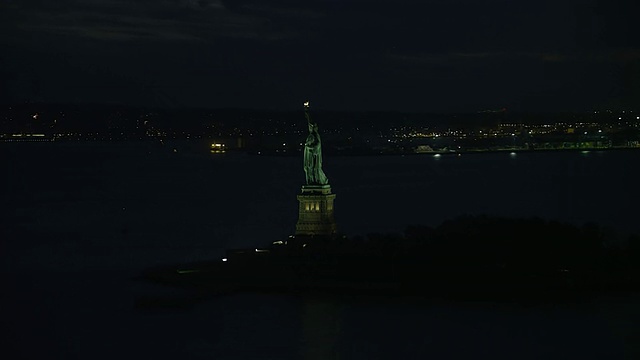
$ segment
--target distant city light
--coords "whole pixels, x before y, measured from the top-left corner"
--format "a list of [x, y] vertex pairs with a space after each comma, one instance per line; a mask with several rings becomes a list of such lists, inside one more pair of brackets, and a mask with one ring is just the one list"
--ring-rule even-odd
[[210, 147], [211, 154], [212, 153], [224, 153], [225, 151], [225, 144], [221, 143], [212, 143]]
[[177, 270], [177, 273], [180, 274], [184, 274], [195, 273], [200, 272], [200, 270], [194, 269], [188, 269], [186, 270]]

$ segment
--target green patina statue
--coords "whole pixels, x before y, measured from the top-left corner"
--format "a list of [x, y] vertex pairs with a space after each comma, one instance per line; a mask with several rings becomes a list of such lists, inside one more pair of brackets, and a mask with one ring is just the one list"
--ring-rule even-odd
[[322, 164], [321, 141], [318, 131], [318, 126], [311, 118], [309, 111], [309, 103], [308, 101], [304, 103], [305, 116], [308, 122], [309, 134], [306, 139], [304, 151], [304, 169], [306, 177], [306, 185], [324, 185], [328, 184], [328, 179], [322, 169]]

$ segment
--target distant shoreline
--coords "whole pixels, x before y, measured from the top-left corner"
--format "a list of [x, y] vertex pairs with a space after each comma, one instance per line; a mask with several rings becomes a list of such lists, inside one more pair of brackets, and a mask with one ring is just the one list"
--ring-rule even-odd
[[[429, 155], [447, 156], [489, 153], [512, 153], [516, 154], [523, 153], [548, 152], [586, 152], [640, 150], [640, 146], [617, 146], [613, 147], [595, 147], [573, 148], [540, 148], [536, 149], [510, 148], [488, 149], [465, 149], [461, 150], [433, 151], [418, 152], [412, 151], [397, 151], [382, 149], [339, 149], [325, 148], [325, 154], [330, 157], [339, 156], [406, 156]], [[68, 145], [79, 144], [83, 145], [92, 144], [102, 144], [142, 143], [157, 142], [159, 139], [127, 140], [122, 139], [114, 140], [56, 140], [49, 138], [35, 138], [33, 139], [0, 139], [0, 144], [63, 144]], [[251, 155], [289, 157], [292, 156], [300, 156], [301, 150], [291, 150], [285, 151], [278, 149], [263, 149], [229, 148], [224, 152], [231, 153], [243, 152]], [[191, 140], [186, 142], [197, 142], [204, 139]]]
[[[327, 151], [326, 155], [330, 157], [335, 156], [407, 156], [430, 155], [446, 155], [448, 156], [489, 153], [515, 153], [556, 152], [585, 152], [612, 151], [635, 150], [640, 150], [640, 147], [611, 147], [609, 148], [568, 148], [546, 149], [491, 149], [487, 150], [477, 149], [473, 149], [454, 151], [409, 152], [404, 152], [364, 151], [360, 152], [356, 151]], [[281, 156], [285, 157], [294, 156], [298, 156], [301, 152], [297, 151], [293, 152], [280, 152], [273, 150], [260, 150], [258, 151], [251, 151], [249, 154], [265, 156]]]

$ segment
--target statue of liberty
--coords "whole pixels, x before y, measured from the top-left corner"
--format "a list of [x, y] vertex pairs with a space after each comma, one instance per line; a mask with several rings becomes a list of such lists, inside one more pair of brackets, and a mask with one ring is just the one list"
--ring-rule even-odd
[[304, 169], [306, 177], [306, 185], [324, 185], [328, 184], [328, 179], [322, 169], [322, 164], [321, 141], [318, 131], [318, 126], [311, 118], [309, 111], [309, 103], [308, 101], [304, 103], [305, 116], [308, 122], [309, 134], [305, 142], [304, 155]]

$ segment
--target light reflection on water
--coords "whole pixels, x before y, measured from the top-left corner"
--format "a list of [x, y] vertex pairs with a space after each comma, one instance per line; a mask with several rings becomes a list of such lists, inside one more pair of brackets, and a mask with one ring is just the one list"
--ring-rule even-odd
[[[582, 303], [548, 304], [531, 304], [468, 302], [455, 302], [433, 299], [359, 296], [286, 295], [241, 293], [207, 298], [199, 302], [148, 308], [133, 308], [135, 296], [157, 296], [175, 300], [195, 296], [181, 290], [151, 286], [129, 280], [126, 274], [92, 272], [81, 274], [61, 274], [38, 275], [17, 286], [21, 291], [6, 297], [13, 312], [4, 314], [17, 337], [16, 344], [23, 353], [37, 358], [74, 356], [78, 358], [109, 359], [125, 351], [132, 356], [157, 359], [171, 359], [177, 357], [239, 359], [253, 358], [284, 359], [326, 359], [471, 358], [478, 356], [505, 359], [563, 359], [576, 357], [583, 359], [613, 359], [632, 358], [640, 353], [636, 340], [640, 332], [634, 322], [639, 314], [640, 295], [600, 298]], [[36, 313], [37, 320], [22, 322], [30, 313]], [[38, 341], [39, 347], [27, 346]]]

